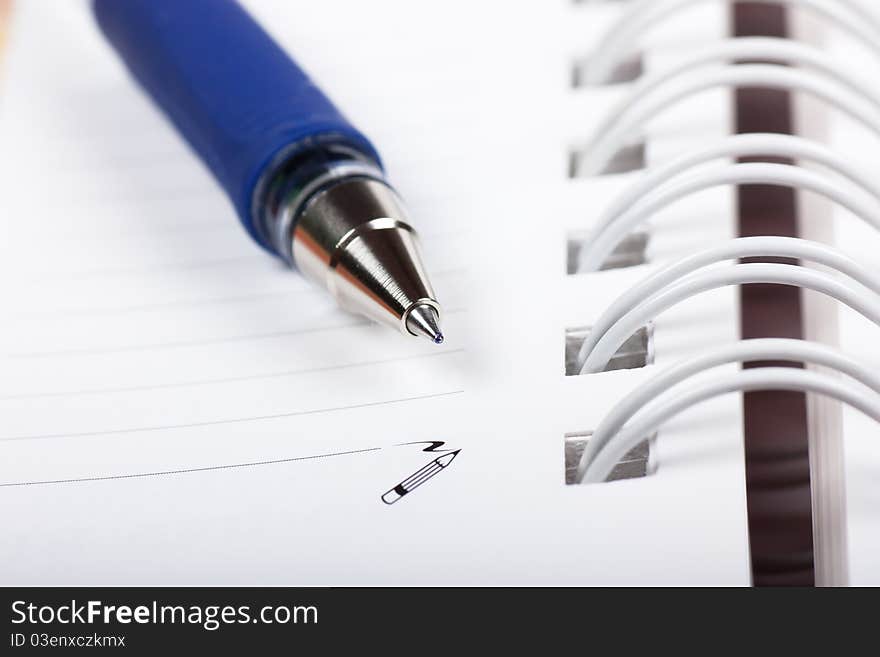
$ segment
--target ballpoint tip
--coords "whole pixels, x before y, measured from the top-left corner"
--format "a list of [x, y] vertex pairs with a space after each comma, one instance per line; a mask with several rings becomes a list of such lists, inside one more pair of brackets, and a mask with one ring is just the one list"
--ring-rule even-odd
[[406, 328], [412, 335], [426, 337], [435, 344], [442, 344], [444, 341], [444, 337], [439, 327], [439, 316], [436, 308], [431, 305], [424, 303], [416, 305], [409, 313], [406, 322]]

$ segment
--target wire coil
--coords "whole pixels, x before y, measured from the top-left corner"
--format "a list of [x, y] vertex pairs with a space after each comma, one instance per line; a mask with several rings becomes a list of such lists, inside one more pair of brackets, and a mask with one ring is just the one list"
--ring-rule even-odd
[[[829, 346], [799, 340], [762, 338], [721, 345], [663, 370], [618, 402], [598, 425], [577, 464], [576, 483], [603, 482], [622, 457], [671, 418], [701, 402], [726, 393], [759, 390], [793, 390], [829, 396], [852, 406], [880, 422], [880, 377], [867, 366]], [[689, 196], [718, 186], [770, 185], [812, 192], [829, 200], [880, 231], [880, 188], [873, 175], [823, 144], [793, 135], [755, 133], [730, 136], [645, 170], [601, 212], [578, 250], [576, 274], [596, 272], [627, 236], [660, 211]], [[600, 374], [621, 345], [637, 330], [662, 312], [702, 292], [727, 286], [761, 283], [785, 285], [817, 291], [839, 301], [880, 327], [880, 274], [828, 245], [804, 239], [769, 235], [736, 239], [704, 248], [664, 266], [626, 290], [602, 312], [581, 345], [576, 358], [581, 374]], [[601, 176], [622, 149], [630, 145], [649, 120], [702, 91], [715, 88], [765, 88], [804, 92], [820, 99], [880, 138], [880, 96], [846, 66], [816, 47], [781, 38], [747, 37], [720, 41], [695, 52], [674, 67], [638, 78], [578, 153], [572, 170], [577, 177]], [[625, 9], [591, 56], [576, 62], [580, 86], [611, 84], [615, 73], [637, 52], [641, 37], [683, 9], [716, 0], [638, 0]], [[880, 56], [880, 18], [852, 0], [758, 0], [762, 4], [775, 4], [810, 11]], [[849, 378], [794, 368], [762, 367], [706, 377], [703, 372], [726, 364], [783, 361], [822, 366]]]

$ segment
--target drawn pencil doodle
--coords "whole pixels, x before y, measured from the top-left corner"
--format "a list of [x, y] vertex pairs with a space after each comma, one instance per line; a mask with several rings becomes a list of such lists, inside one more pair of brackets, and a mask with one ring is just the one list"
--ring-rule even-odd
[[419, 444], [429, 445], [422, 452], [444, 452], [383, 494], [381, 498], [385, 504], [392, 505], [448, 467], [460, 452], [462, 449], [448, 450], [439, 450], [445, 443], [441, 441], [426, 441], [428, 442], [406, 443], [406, 445]]

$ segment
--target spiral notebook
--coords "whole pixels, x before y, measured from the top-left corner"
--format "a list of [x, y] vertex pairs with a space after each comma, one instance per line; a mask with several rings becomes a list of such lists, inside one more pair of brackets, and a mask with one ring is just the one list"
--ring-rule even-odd
[[[579, 459], [608, 412], [657, 373], [704, 350], [739, 340], [738, 296], [731, 286], [695, 296], [637, 328], [612, 354], [602, 373], [579, 376], [579, 349], [604, 311], [631, 287], [667, 263], [737, 236], [735, 191], [723, 186], [681, 199], [617, 244], [596, 273], [577, 273], [585, 234], [651, 168], [732, 133], [731, 91], [720, 87], [686, 98], [627, 138], [601, 175], [586, 175], [581, 158], [596, 132], [646, 75], [686, 62], [693, 49], [723, 39], [730, 29], [726, 2], [695, 3], [653, 27], [641, 55], [615, 66], [616, 84], [585, 84], [584, 63], [636, 2], [449, 3], [430, 8], [395, 0], [365, 4], [332, 0], [297, 13], [293, 2], [250, 2], [246, 5], [378, 145], [417, 225], [444, 309], [448, 342], [440, 348], [407, 341], [345, 314], [246, 240], [219, 188], [129, 79], [100, 37], [84, 4], [38, 1], [14, 4], [0, 88], [0, 172], [6, 182], [0, 203], [6, 237], [2, 261], [4, 361], [0, 378], [0, 503], [6, 539], [0, 548], [4, 584], [750, 584], [751, 577], [741, 398], [726, 394], [688, 410], [620, 456], [605, 483], [577, 485]], [[855, 583], [878, 581], [876, 514], [870, 508], [879, 451], [851, 435], [870, 436], [873, 426], [843, 412], [850, 573]], [[841, 315], [842, 348], [863, 339]], [[837, 133], [829, 143], [864, 137]], [[377, 39], [367, 24], [394, 38]]]

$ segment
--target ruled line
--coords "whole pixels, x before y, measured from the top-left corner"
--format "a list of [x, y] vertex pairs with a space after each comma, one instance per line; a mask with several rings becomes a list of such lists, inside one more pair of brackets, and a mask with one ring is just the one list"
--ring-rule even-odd
[[323, 372], [335, 371], [440, 357], [465, 352], [463, 348], [439, 351], [410, 356], [335, 365], [265, 373], [188, 381], [83, 390], [27, 393], [4, 395], [0, 395], [0, 401], [9, 401], [27, 399], [66, 397], [133, 392], [191, 387], [287, 377]]
[[9, 358], [16, 359], [32, 359], [121, 353], [181, 348], [204, 345], [254, 341], [288, 336], [303, 335], [325, 331], [342, 330], [369, 326], [373, 323], [364, 320], [351, 322], [346, 324], [326, 325], [293, 330], [217, 338], [134, 345], [128, 345], [116, 347], [101, 347], [12, 354]]
[[[127, 345], [115, 347], [100, 347], [11, 354], [8, 358], [17, 360], [120, 353], [181, 348], [196, 346], [252, 341], [282, 337], [301, 335], [326, 331], [343, 330], [373, 326], [376, 324], [368, 320], [354, 320], [344, 324], [326, 325], [292, 330], [216, 338], [133, 345]], [[465, 308], [455, 308], [443, 312], [446, 316], [464, 312]]]
[[251, 294], [203, 299], [173, 301], [113, 307], [91, 307], [29, 312], [13, 314], [12, 318], [18, 320], [42, 320], [48, 318], [81, 317], [123, 315], [138, 312], [160, 310], [182, 307], [182, 308], [255, 302], [271, 299], [285, 298], [295, 298], [308, 295], [322, 295], [326, 293], [316, 286], [308, 288], [303, 285], [303, 289], [286, 290], [282, 292]]
[[[141, 275], [158, 276], [203, 269], [215, 269], [219, 267], [253, 267], [265, 271], [288, 274], [290, 268], [279, 259], [259, 252], [259, 248], [253, 244], [254, 255], [183, 262], [158, 263], [134, 267], [105, 267], [75, 271], [52, 271], [45, 275], [31, 276], [24, 283], [30, 286], [37, 286], [64, 280], [86, 280], [107, 276], [137, 276]], [[445, 239], [450, 239], [448, 233], [421, 233], [421, 239], [435, 242]], [[240, 238], [243, 244], [247, 244], [248, 240], [244, 236]]]
[[17, 482], [6, 482], [0, 483], [0, 488], [22, 487], [91, 482], [132, 479], [206, 472], [290, 463], [294, 462], [321, 459], [379, 451], [384, 448], [375, 447], [362, 449], [299, 457], [249, 462], [202, 467], [117, 475], [95, 476], [88, 477]]
[[68, 433], [36, 434], [2, 437], [0, 442], [5, 442], [98, 436], [153, 432], [177, 429], [183, 429], [262, 421], [359, 409], [452, 396], [462, 394], [465, 390], [456, 390], [438, 393], [358, 404], [267, 415], [189, 423], [162, 425], [95, 431]]
[[[225, 216], [192, 217], [194, 212], [181, 212], [181, 217], [167, 217], [168, 212], [163, 212], [161, 220], [139, 221], [112, 219], [96, 219], [92, 217], [89, 225], [66, 231], [54, 227], [51, 231], [53, 240], [57, 243], [64, 243], [66, 248], [74, 250], [84, 245], [90, 247], [98, 243], [103, 247], [117, 243], [130, 243], [133, 239], [144, 235], [151, 236], [162, 235], [184, 240], [196, 239], [205, 234], [214, 240], [249, 243], [235, 215]], [[468, 227], [444, 226], [443, 230], [419, 231], [420, 238], [424, 241], [434, 243], [441, 239], [453, 239], [462, 238], [468, 234]], [[62, 276], [62, 273], [53, 272], [53, 275]], [[93, 274], [95, 270], [90, 270], [89, 275]], [[205, 248], [211, 248], [206, 242]], [[231, 213], [224, 211], [224, 215]]]
[[[32, 284], [41, 284], [54, 282], [62, 279], [67, 280], [71, 279], [78, 280], [106, 276], [149, 274], [149, 275], [172, 273], [230, 266], [250, 266], [273, 261], [256, 252], [254, 255], [201, 261], [159, 264], [141, 267], [127, 267], [105, 268], [72, 272], [54, 272], [47, 276], [32, 277], [27, 283]], [[283, 271], [280, 262], [277, 269]]]
[[[289, 284], [289, 288], [282, 292], [246, 294], [227, 297], [219, 297], [206, 299], [183, 300], [114, 307], [98, 307], [28, 312], [8, 314], [7, 316], [17, 320], [34, 320], [55, 317], [69, 317], [122, 315], [135, 312], [158, 310], [180, 307], [194, 307], [251, 302], [274, 298], [298, 298], [302, 296], [325, 296], [326, 292], [317, 286], [308, 284], [304, 281], [294, 280]], [[468, 268], [459, 267], [431, 272], [435, 280], [464, 273]]]
[[216, 198], [218, 192], [211, 179], [207, 179], [194, 184], [189, 184], [182, 186], [175, 184], [165, 189], [152, 189], [144, 194], [137, 195], [113, 193], [109, 194], [105, 192], [98, 194], [91, 192], [79, 195], [71, 194], [65, 196], [65, 206], [75, 210], [80, 210], [98, 207], [105, 201], [131, 207], [136, 207], [158, 201], [186, 201], [194, 199]]
[[[101, 241], [106, 242], [107, 238], [122, 240], [147, 235], [167, 234], [175, 236], [199, 232], [210, 232], [214, 236], [248, 240], [243, 235], [241, 227], [233, 215], [226, 217], [211, 212], [199, 213], [205, 215], [194, 217], [192, 212], [181, 212], [177, 214], [162, 211], [160, 218], [150, 218], [149, 222], [129, 219], [107, 219], [90, 217], [91, 223], [84, 229], [88, 232], [98, 234]], [[67, 231], [53, 225], [51, 232], [56, 242], [68, 245], [93, 244], [96, 238], [92, 236], [83, 238], [83, 226], [72, 227]]]
[[180, 144], [169, 141], [169, 149], [161, 152], [142, 152], [138, 150], [115, 153], [100, 160], [92, 159], [86, 162], [78, 161], [76, 157], [56, 162], [52, 166], [53, 173], [71, 176], [81, 175], [86, 176], [93, 175], [126, 176], [130, 173], [156, 171], [166, 174], [171, 167], [177, 167], [185, 174], [203, 179], [206, 173], [199, 168], [199, 160], [190, 153], [180, 149]]

